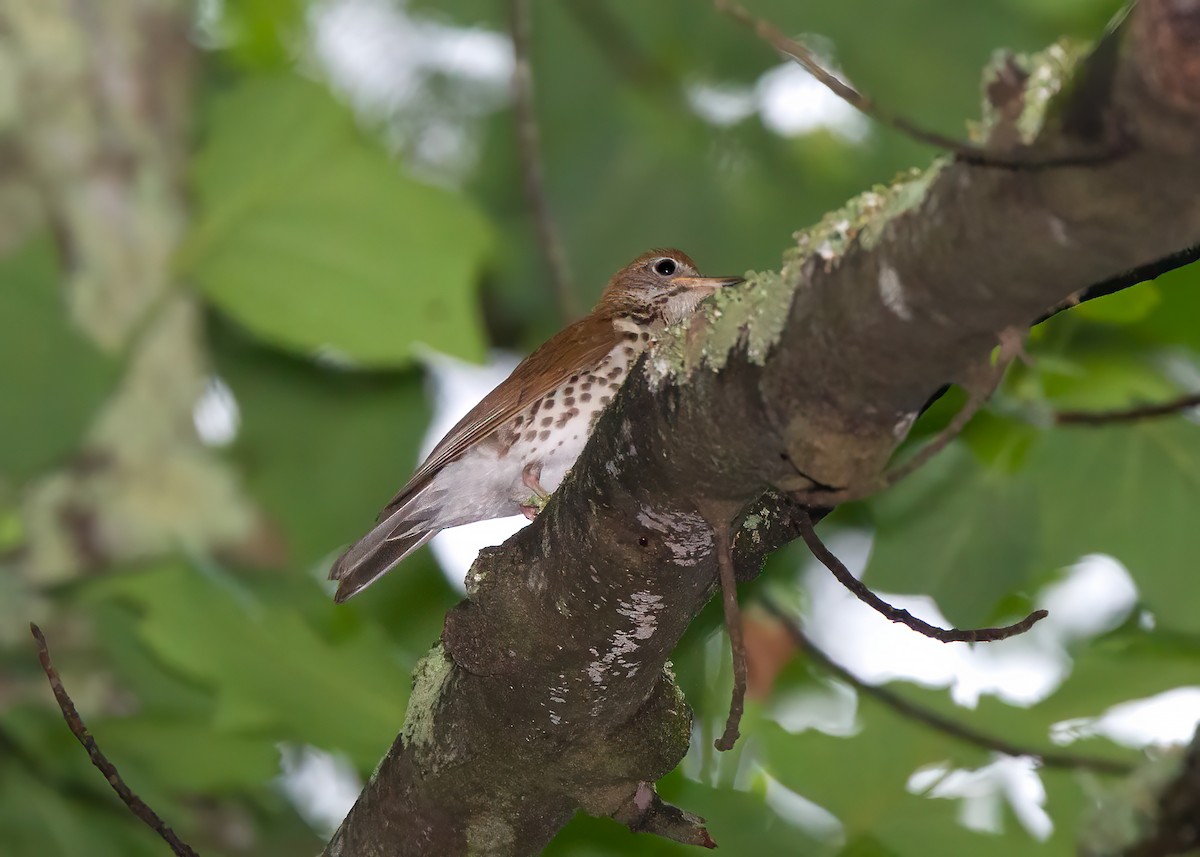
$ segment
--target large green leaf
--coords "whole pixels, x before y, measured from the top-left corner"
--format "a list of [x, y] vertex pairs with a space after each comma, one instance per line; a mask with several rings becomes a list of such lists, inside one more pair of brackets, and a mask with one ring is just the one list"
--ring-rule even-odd
[[833, 813], [844, 825], [848, 842], [871, 836], [883, 852], [898, 855], [1036, 855], [1070, 854], [1081, 798], [1069, 775], [1051, 771], [1043, 776], [1049, 792], [1048, 809], [1056, 819], [1056, 830], [1047, 842], [1038, 842], [1007, 812], [1002, 834], [978, 833], [959, 824], [957, 802], [908, 792], [908, 778], [919, 769], [933, 764], [975, 770], [991, 761], [987, 752], [955, 742], [924, 724], [902, 717], [873, 700], [859, 696], [858, 733], [850, 737], [833, 737], [812, 730], [793, 735], [767, 723], [760, 730], [771, 773], [787, 786]]
[[49, 237], [42, 235], [0, 262], [0, 411], [0, 473], [22, 481], [35, 474], [74, 449], [97, 408], [116, 381], [118, 362], [100, 352], [73, 327], [61, 295], [55, 249]]
[[[154, 857], [163, 853], [163, 842], [111, 796], [87, 795], [76, 789], [72, 795], [59, 789], [60, 783], [43, 779], [38, 773], [8, 760], [0, 768], [0, 831], [4, 832], [3, 848], [6, 855], [63, 855], [86, 854], [90, 857]], [[103, 780], [98, 773], [90, 769], [82, 750], [76, 749], [79, 766], [103, 785]]]
[[[413, 471], [429, 414], [417, 373], [349, 373], [321, 367], [258, 347], [235, 336], [222, 334], [213, 339], [218, 370], [234, 391], [244, 421], [232, 451], [254, 497], [280, 527], [287, 546], [289, 577], [298, 580], [366, 531], [381, 508]], [[457, 599], [426, 551], [421, 551], [373, 587], [370, 594], [335, 612], [339, 614], [368, 612], [394, 637], [422, 653], [438, 636], [444, 611]], [[295, 589], [283, 585], [277, 595], [300, 609], [329, 614], [328, 603], [311, 603], [312, 586]]]
[[[182, 675], [211, 689], [216, 704], [210, 721], [212, 730], [227, 736], [262, 735], [271, 741], [290, 740], [345, 752], [360, 765], [370, 766], [381, 756], [402, 723], [409, 688], [410, 658], [399, 655], [378, 627], [363, 623], [335, 640], [311, 625], [296, 610], [259, 601], [224, 575], [179, 567], [138, 574], [126, 574], [95, 584], [94, 596], [131, 601], [142, 613], [139, 623], [141, 638], [160, 660]], [[213, 743], [214, 752], [233, 753], [235, 745], [225, 736]], [[196, 775], [214, 785], [221, 780], [216, 770]], [[244, 775], [234, 772], [229, 781], [240, 781]], [[262, 772], [261, 759], [252, 766]]]
[[408, 365], [418, 344], [470, 358], [480, 358], [484, 345], [474, 291], [489, 241], [488, 225], [462, 195], [418, 182], [404, 174], [379, 146], [360, 133], [348, 111], [321, 87], [292, 76], [255, 78], [213, 97], [193, 175], [198, 217], [180, 258], [181, 268], [219, 308], [271, 343], [308, 354], [323, 353], [369, 366]]
[[226, 53], [236, 64], [254, 68], [281, 68], [292, 64], [295, 44], [305, 30], [305, 13], [310, 4], [309, 0], [237, 0], [237, 2], [220, 4], [213, 28]]
[[1037, 552], [1038, 516], [1034, 487], [1026, 477], [983, 465], [959, 443], [940, 453], [918, 473], [881, 496], [869, 506], [876, 534], [864, 580], [875, 589], [897, 592], [919, 592], [931, 595], [953, 622], [976, 626], [988, 618], [1000, 599], [1027, 584]]
[[1123, 426], [1065, 429], [1048, 432], [1032, 450], [1028, 462], [1029, 472], [1037, 478], [1044, 567], [1061, 566], [1089, 553], [1109, 553], [1128, 567], [1144, 602], [1163, 623], [1178, 630], [1200, 631], [1200, 579], [1195, 572], [1195, 557], [1200, 554], [1200, 531], [1195, 524], [1200, 505], [1200, 428], [1178, 417]]

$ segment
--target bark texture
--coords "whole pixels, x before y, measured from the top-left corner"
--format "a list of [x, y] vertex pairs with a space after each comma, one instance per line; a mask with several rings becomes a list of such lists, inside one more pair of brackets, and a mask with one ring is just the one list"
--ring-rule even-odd
[[1029, 145], [1060, 164], [1019, 170], [945, 162], [888, 190], [866, 194], [799, 237], [778, 272], [757, 274], [640, 365], [603, 419], [576, 468], [535, 524], [479, 558], [469, 577], [467, 598], [448, 615], [441, 643], [419, 664], [405, 726], [325, 852], [330, 857], [382, 855], [534, 854], [579, 809], [683, 841], [709, 845], [700, 820], [660, 803], [649, 785], [676, 765], [688, 748], [691, 715], [671, 675], [667, 657], [715, 587], [712, 526], [733, 523], [739, 577], [754, 576], [763, 554], [796, 536], [780, 493], [871, 485], [928, 397], [947, 381], [969, 380], [1009, 328], [1021, 328], [1094, 285], [1198, 243], [1200, 231], [1200, 5], [1182, 0], [1144, 0], [1086, 57], [1057, 47], [1035, 57], [1002, 61], [988, 73], [988, 138], [993, 146]]

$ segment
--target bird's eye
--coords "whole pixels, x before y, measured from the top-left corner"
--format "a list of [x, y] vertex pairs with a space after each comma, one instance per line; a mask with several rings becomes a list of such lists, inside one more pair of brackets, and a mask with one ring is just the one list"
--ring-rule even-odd
[[654, 266], [655, 272], [662, 276], [670, 276], [676, 272], [677, 267], [675, 261], [669, 258], [664, 258], [657, 261]]

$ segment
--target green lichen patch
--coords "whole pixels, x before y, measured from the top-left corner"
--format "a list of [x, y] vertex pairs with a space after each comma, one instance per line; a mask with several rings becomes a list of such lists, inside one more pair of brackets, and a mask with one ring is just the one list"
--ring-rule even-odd
[[669, 328], [658, 340], [649, 362], [648, 377], [654, 388], [664, 381], [680, 384], [701, 366], [717, 372], [724, 367], [734, 349], [743, 348], [750, 361], [761, 365], [783, 332], [797, 290], [803, 286], [809, 266], [814, 264], [830, 271], [856, 242], [869, 249], [879, 241], [888, 223], [921, 205], [931, 186], [949, 161], [943, 158], [924, 171], [913, 170], [898, 177], [889, 187], [880, 185], [857, 196], [813, 226], [794, 235], [796, 244], [786, 252], [780, 272], [750, 272], [744, 285], [718, 292], [689, 323]]
[[1014, 68], [1025, 77], [1021, 97], [1021, 105], [1013, 123], [1020, 143], [1028, 145], [1038, 137], [1052, 115], [1052, 101], [1072, 84], [1075, 69], [1090, 53], [1092, 46], [1088, 43], [1062, 39], [1043, 50], [1032, 54], [1015, 54], [1000, 51], [994, 54], [983, 75], [983, 120], [973, 133], [974, 138], [986, 140], [991, 137], [996, 126], [1005, 119], [988, 96], [988, 92], [1001, 77], [1011, 75]]
[[680, 325], [667, 330], [656, 345], [648, 367], [648, 377], [655, 388], [663, 381], [678, 383], [702, 366], [717, 372], [723, 368], [734, 349], [743, 346], [752, 361], [761, 364], [783, 330], [794, 294], [794, 282], [775, 272], [749, 272], [745, 285], [720, 292], [707, 302], [703, 310], [686, 326]]
[[443, 645], [439, 643], [417, 663], [413, 675], [413, 686], [402, 733], [406, 745], [416, 748], [432, 746], [434, 737], [435, 710], [453, 670], [453, 662], [446, 653]]

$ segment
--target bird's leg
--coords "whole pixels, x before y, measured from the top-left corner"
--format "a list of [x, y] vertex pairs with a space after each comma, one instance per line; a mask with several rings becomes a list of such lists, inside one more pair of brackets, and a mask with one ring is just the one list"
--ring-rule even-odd
[[533, 521], [545, 506], [551, 494], [540, 484], [540, 478], [542, 467], [541, 462], [535, 461], [526, 464], [522, 471], [522, 484], [532, 492], [530, 503], [520, 504], [519, 509], [529, 520]]

